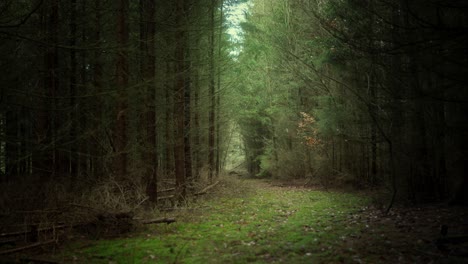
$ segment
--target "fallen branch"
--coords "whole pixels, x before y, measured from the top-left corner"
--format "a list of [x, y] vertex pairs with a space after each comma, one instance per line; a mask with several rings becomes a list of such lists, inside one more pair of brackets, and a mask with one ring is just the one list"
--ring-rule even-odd
[[174, 198], [174, 195], [168, 195], [170, 196], [166, 196], [158, 197], [157, 200], [171, 199]]
[[213, 184], [206, 187], [202, 190], [194, 194], [195, 195], [202, 195], [207, 193], [207, 191], [211, 189], [220, 183], [220, 181], [218, 181]]
[[141, 220], [141, 223], [144, 224], [153, 224], [164, 223], [168, 224], [176, 222], [177, 221], [173, 218], [161, 218], [159, 219], [155, 219]]
[[169, 189], [158, 190], [157, 193], [169, 192], [174, 191], [175, 191], [175, 188], [167, 188]]
[[46, 242], [40, 242], [17, 248], [1, 251], [0, 250], [0, 255], [4, 255], [13, 253], [37, 247], [50, 244], [52, 243], [56, 243], [56, 242], [55, 238], [54, 240], [44, 241]]
[[0, 233], [0, 237], [11, 237], [23, 235], [28, 234], [32, 232], [32, 230], [27, 230], [29, 231], [20, 231], [8, 233]]

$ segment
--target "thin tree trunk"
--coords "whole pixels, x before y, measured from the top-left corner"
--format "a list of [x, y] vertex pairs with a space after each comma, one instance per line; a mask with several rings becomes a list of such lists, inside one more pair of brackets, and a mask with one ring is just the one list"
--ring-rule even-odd
[[116, 126], [114, 136], [115, 155], [114, 162], [115, 176], [119, 179], [124, 179], [127, 174], [127, 155], [126, 151], [127, 143], [127, 99], [126, 88], [128, 85], [129, 68], [128, 61], [128, 55], [127, 48], [129, 35], [128, 28], [128, 23], [127, 19], [129, 6], [129, 0], [120, 0], [119, 5], [117, 25], [118, 25], [118, 43], [119, 49], [117, 57], [116, 69], [117, 79], [117, 88], [118, 90], [117, 97]]
[[58, 84], [57, 72], [58, 62], [58, 51], [56, 46], [58, 30], [58, 0], [55, 0], [49, 3], [51, 5], [44, 8], [42, 18], [44, 27], [43, 30], [47, 37], [46, 41], [50, 44], [45, 48], [44, 57], [44, 61], [45, 73], [42, 82], [42, 93], [43, 97], [39, 99], [39, 110], [37, 114], [35, 126], [36, 130], [35, 151], [33, 158], [33, 174], [38, 176], [37, 180], [42, 183], [54, 176], [55, 172], [54, 160], [55, 158], [55, 148], [53, 145], [53, 134], [52, 130], [55, 128], [53, 120], [55, 101], [54, 97]]
[[[194, 180], [197, 181], [200, 176], [201, 163], [200, 156], [201, 149], [200, 151], [200, 111], [199, 96], [200, 88], [199, 75], [199, 71], [198, 67], [193, 67], [193, 80], [194, 104], [193, 108], [194, 116], [193, 128], [194, 138], [194, 144], [195, 148], [193, 150], [193, 157], [195, 165], [194, 166]], [[194, 60], [194, 61], [198, 63], [200, 59], [199, 58], [199, 50], [196, 50], [196, 54]], [[199, 41], [196, 42], [196, 47], [199, 47]]]
[[[83, 144], [82, 145], [83, 141], [77, 141], [76, 143], [77, 147], [76, 151], [78, 152], [76, 156], [78, 160], [77, 161], [78, 166], [76, 172], [77, 176], [84, 174], [90, 175], [90, 169], [88, 165], [89, 157], [93, 154], [90, 152], [91, 148], [91, 144]], [[88, 51], [84, 50], [80, 51], [81, 68], [81, 72], [80, 74], [82, 87], [87, 87], [88, 79]], [[78, 127], [79, 131], [83, 131], [89, 128], [89, 117], [80, 111], [77, 111], [77, 117]], [[81, 43], [87, 43], [88, 33], [87, 27], [82, 27], [81, 32]], [[87, 5], [87, 0], [81, 0], [81, 15], [88, 14]], [[77, 108], [89, 104], [89, 101], [77, 98]], [[88, 89], [83, 88], [83, 92], [88, 92]]]
[[[183, 41], [185, 57], [183, 59], [184, 64], [183, 67], [184, 70], [183, 75], [185, 76], [184, 85], [184, 128], [183, 132], [184, 136], [184, 157], [185, 177], [190, 184], [193, 180], [192, 175], [192, 165], [191, 132], [191, 107], [190, 109], [191, 101], [191, 56], [190, 47], [188, 46], [190, 38], [189, 31], [184, 32], [184, 36], [182, 40]], [[184, 14], [185, 10], [189, 10], [191, 1], [185, 0], [184, 3]]]
[[146, 177], [146, 193], [149, 198], [149, 201], [153, 204], [157, 204], [157, 176], [159, 164], [158, 163], [157, 147], [156, 120], [155, 103], [156, 99], [155, 82], [155, 65], [156, 61], [155, 56], [155, 4], [156, 6], [155, 0], [140, 0], [141, 24], [142, 22], [140, 35], [142, 58], [142, 73], [144, 78], [144, 82], [147, 82], [146, 103], [145, 107], [146, 115], [144, 123], [146, 123], [146, 139], [144, 143], [146, 156], [145, 157], [147, 166]]
[[211, 184], [213, 180], [213, 171], [215, 168], [215, 162], [214, 158], [215, 150], [215, 107], [216, 103], [215, 92], [215, 73], [214, 62], [215, 56], [214, 51], [215, 25], [215, 3], [212, 3], [211, 9], [210, 20], [211, 31], [210, 38], [209, 56], [210, 60], [209, 65], [209, 98], [210, 102], [209, 107], [209, 125], [208, 138], [209, 160], [209, 171], [208, 177]]
[[221, 45], [223, 30], [223, 0], [220, 0], [221, 4], [219, 27], [218, 38], [218, 57], [217, 78], [217, 82], [216, 105], [216, 162], [215, 164], [216, 168], [216, 172], [215, 174], [218, 178], [221, 167], [220, 159], [221, 153], [221, 149], [220, 142], [221, 144], [220, 135], [221, 137], [220, 128], [220, 118], [221, 92], [220, 94], [221, 88], [221, 69], [219, 61], [221, 60], [222, 52], [222, 45]]
[[173, 137], [174, 132], [173, 125], [174, 127], [173, 120], [173, 109], [174, 105], [173, 100], [173, 92], [170, 92], [171, 90], [169, 82], [170, 78], [169, 77], [172, 71], [172, 67], [170, 67], [170, 63], [168, 61], [166, 64], [165, 99], [166, 104], [165, 107], [165, 175], [173, 175], [174, 171], [174, 166], [173, 168], [174, 163], [173, 149], [174, 142]]
[[176, 129], [174, 150], [175, 168], [176, 192], [179, 201], [185, 200], [186, 193], [185, 154], [184, 152], [185, 148], [184, 139], [185, 111], [184, 94], [186, 77], [185, 76], [185, 60], [184, 56], [186, 47], [184, 42], [185, 38], [184, 7], [184, 0], [177, 0], [176, 5], [177, 8], [176, 13], [176, 24], [175, 43], [176, 41], [175, 53], [176, 65], [175, 69], [176, 77], [175, 75], [174, 95], [175, 93], [174, 102], [174, 113], [176, 124]]
[[[102, 17], [101, 6], [101, 0], [94, 0], [95, 6], [94, 4], [95, 11], [94, 20], [95, 20], [93, 29], [95, 34], [94, 37], [94, 42], [95, 48], [93, 62], [93, 84], [94, 92], [98, 94], [102, 92], [103, 72], [103, 68], [101, 44]], [[104, 172], [104, 165], [103, 152], [97, 141], [99, 140], [99, 134], [102, 118], [103, 120], [103, 109], [101, 96], [97, 96], [94, 103], [95, 111], [95, 117], [91, 125], [94, 131], [94, 138], [95, 142], [91, 146], [90, 152], [92, 153], [91, 165], [93, 174], [95, 178], [103, 176]]]
[[75, 47], [77, 43], [77, 0], [71, 0], [70, 29], [70, 40], [69, 44], [71, 48], [70, 53], [70, 118], [71, 128], [69, 138], [70, 136], [70, 154], [68, 155], [70, 162], [69, 166], [70, 166], [71, 185], [73, 186], [75, 180], [77, 176], [78, 167], [77, 160], [78, 162], [77, 154], [78, 150], [77, 137], [77, 124], [78, 126], [77, 117], [76, 92], [77, 82], [77, 56]]

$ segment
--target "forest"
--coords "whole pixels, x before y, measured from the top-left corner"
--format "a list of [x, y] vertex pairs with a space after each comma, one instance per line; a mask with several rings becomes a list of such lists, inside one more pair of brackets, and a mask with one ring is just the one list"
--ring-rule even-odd
[[[328, 263], [468, 263], [468, 80], [468, 3], [462, 0], [141, 0], [1, 0], [0, 13], [0, 262], [37, 263], [234, 263], [259, 262]], [[143, 244], [147, 232], [158, 244]], [[222, 237], [218, 229], [223, 228], [232, 238]], [[395, 252], [385, 248], [393, 242]], [[255, 228], [265, 226], [264, 234]]]

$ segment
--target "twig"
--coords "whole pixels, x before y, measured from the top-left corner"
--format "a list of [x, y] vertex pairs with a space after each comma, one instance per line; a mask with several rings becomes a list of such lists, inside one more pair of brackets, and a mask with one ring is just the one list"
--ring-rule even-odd
[[202, 195], [208, 193], [206, 192], [220, 183], [220, 181], [218, 181], [213, 184], [208, 186], [202, 190], [194, 194], [195, 195]]
[[140, 204], [142, 204], [150, 198], [148, 197], [147, 197], [141, 201], [134, 207], [132, 211], [136, 209], [140, 206], [142, 205]]
[[167, 188], [169, 189], [159, 190], [158, 189], [157, 193], [161, 193], [166, 192], [175, 191], [175, 188]]
[[158, 197], [157, 200], [171, 199], [174, 198], [174, 195], [168, 195], [170, 196], [166, 196]]

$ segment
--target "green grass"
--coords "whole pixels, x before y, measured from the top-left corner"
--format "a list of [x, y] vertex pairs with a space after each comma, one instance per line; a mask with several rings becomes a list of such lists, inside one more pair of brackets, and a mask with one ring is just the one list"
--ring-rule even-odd
[[66, 245], [56, 256], [57, 260], [64, 262], [93, 263], [260, 263], [281, 262], [296, 263], [339, 262], [352, 260], [355, 254], [353, 248], [347, 246], [347, 238], [358, 235], [364, 227], [361, 223], [350, 224], [348, 220], [350, 214], [368, 204], [368, 200], [358, 195], [301, 189], [269, 187], [250, 180], [241, 185], [227, 186], [224, 193], [233, 188], [250, 188], [250, 191], [235, 195], [225, 196], [221, 194], [196, 204], [204, 209], [189, 215], [181, 216], [177, 223], [169, 225], [153, 225], [144, 231], [127, 238], [89, 241], [79, 241]]

